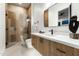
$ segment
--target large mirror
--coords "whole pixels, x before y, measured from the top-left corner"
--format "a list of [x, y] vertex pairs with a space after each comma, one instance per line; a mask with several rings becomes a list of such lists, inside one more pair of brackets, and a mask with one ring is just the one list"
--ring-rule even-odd
[[68, 25], [71, 14], [71, 4], [69, 3], [57, 3], [53, 5], [44, 11], [44, 25], [45, 27], [58, 26]]

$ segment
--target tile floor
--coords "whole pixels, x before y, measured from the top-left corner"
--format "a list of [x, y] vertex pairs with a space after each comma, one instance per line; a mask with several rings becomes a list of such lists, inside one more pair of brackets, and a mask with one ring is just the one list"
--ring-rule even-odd
[[27, 46], [27, 48], [22, 46], [20, 42], [11, 47], [7, 48], [3, 54], [3, 56], [41, 56], [41, 55], [36, 49], [32, 47], [31, 43], [31, 39], [27, 40], [28, 45], [27, 43], [28, 48]]

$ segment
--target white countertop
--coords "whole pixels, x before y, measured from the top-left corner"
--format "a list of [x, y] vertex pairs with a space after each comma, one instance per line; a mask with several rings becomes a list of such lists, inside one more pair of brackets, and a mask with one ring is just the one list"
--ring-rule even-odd
[[47, 34], [45, 33], [32, 33], [32, 35], [35, 35], [46, 39], [49, 40], [56, 42], [61, 43], [65, 45], [73, 47], [79, 49], [79, 39], [73, 39], [68, 36], [60, 35], [54, 35], [56, 34], [52, 35], [48, 33]]

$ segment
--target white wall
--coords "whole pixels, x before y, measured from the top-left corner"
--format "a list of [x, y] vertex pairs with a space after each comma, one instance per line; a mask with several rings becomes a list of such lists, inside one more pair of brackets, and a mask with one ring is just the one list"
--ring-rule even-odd
[[[35, 3], [33, 4], [32, 5], [32, 18], [31, 16], [32, 20], [32, 32], [37, 32], [42, 29], [44, 28], [44, 17], [43, 13], [45, 13], [43, 11], [44, 7], [44, 3]], [[35, 23], [36, 23], [36, 24], [35, 25]]]
[[50, 7], [48, 11], [48, 13], [49, 17], [48, 15], [49, 21], [49, 26], [57, 26], [58, 24], [58, 11], [62, 10], [68, 7], [69, 7], [70, 3], [56, 3], [56, 4]]
[[2, 54], [5, 49], [5, 4], [4, 3], [0, 3], [0, 54]]
[[[72, 3], [72, 16], [77, 15], [78, 19], [77, 19], [79, 22], [79, 3]], [[79, 32], [79, 27], [77, 32], [78, 34]]]
[[78, 22], [79, 20], [79, 3], [72, 3], [72, 16], [77, 15], [78, 17]]
[[45, 3], [44, 10], [47, 10], [48, 9], [56, 3]]

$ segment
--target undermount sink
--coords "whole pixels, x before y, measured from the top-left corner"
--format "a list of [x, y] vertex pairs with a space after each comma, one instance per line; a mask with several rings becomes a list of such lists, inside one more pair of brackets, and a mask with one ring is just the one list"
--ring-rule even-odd
[[48, 33], [42, 33], [45, 35], [52, 35], [54, 34]]
[[69, 36], [63, 35], [55, 34], [47, 33], [43, 33], [43, 34], [48, 36], [52, 36], [60, 38], [65, 38], [66, 37], [67, 38]]
[[65, 38], [69, 38], [69, 36], [63, 35], [55, 35], [56, 38], [63, 38], [64, 39]]

